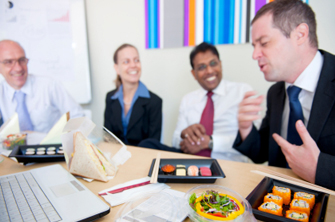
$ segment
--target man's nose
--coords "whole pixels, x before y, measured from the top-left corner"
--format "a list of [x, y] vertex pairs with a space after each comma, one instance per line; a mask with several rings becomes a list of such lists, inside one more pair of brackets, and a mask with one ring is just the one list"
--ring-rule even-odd
[[21, 71], [23, 68], [24, 67], [20, 64], [18, 60], [15, 60], [15, 61], [13, 65], [12, 70], [19, 71]]
[[258, 60], [262, 55], [261, 49], [259, 47], [255, 46], [253, 52], [252, 57], [254, 60]]

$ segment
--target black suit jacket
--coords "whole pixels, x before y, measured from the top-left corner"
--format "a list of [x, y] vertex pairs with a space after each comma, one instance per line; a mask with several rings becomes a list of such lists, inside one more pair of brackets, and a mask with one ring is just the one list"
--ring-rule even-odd
[[[313, 101], [307, 129], [311, 136], [317, 144], [321, 152], [318, 159], [315, 183], [328, 188], [335, 190], [335, 105], [335, 56], [324, 51], [320, 50], [324, 58], [322, 69], [315, 93]], [[270, 87], [267, 96], [267, 110], [259, 131], [254, 127], [246, 139], [242, 142], [240, 135], [238, 135], [233, 146], [239, 151], [248, 156], [256, 163], [260, 163], [265, 161], [269, 161], [269, 165], [273, 166], [286, 167], [286, 159], [279, 146], [272, 137], [273, 132], [280, 135], [282, 120], [282, 116], [286, 94], [285, 93], [285, 82], [279, 82]]]
[[139, 97], [134, 104], [127, 129], [127, 133], [126, 137], [128, 142], [129, 143], [125, 142], [123, 126], [122, 125], [122, 110], [121, 105], [118, 99], [111, 100], [111, 98], [117, 90], [113, 90], [107, 94], [106, 99], [106, 107], [104, 117], [104, 126], [109, 130], [114, 133], [117, 137], [128, 145], [132, 145], [137, 146], [139, 142], [145, 139], [150, 138], [154, 138], [160, 140], [161, 135], [162, 117], [162, 99], [153, 93], [149, 91], [150, 95], [150, 98]]

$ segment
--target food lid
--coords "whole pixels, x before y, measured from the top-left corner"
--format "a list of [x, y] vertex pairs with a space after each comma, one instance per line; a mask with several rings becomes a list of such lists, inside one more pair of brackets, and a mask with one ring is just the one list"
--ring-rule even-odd
[[[116, 216], [116, 222], [131, 221], [157, 221], [161, 222], [170, 221], [178, 221], [178, 218], [181, 218], [183, 212], [179, 209], [183, 209], [180, 206], [184, 204], [183, 201], [171, 195], [163, 190], [159, 192], [153, 192], [142, 194], [135, 195], [132, 201], [125, 203], [118, 212]], [[183, 220], [184, 218], [180, 219]]]

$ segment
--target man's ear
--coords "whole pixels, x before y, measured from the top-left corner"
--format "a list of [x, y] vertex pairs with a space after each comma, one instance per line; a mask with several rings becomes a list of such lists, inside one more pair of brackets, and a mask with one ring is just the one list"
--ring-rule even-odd
[[301, 45], [307, 41], [309, 41], [309, 27], [306, 23], [303, 23], [299, 24], [296, 28], [294, 32], [294, 37], [297, 42], [298, 45]]
[[194, 78], [197, 80], [195, 71], [194, 70], [193, 68], [191, 71], [191, 72]]

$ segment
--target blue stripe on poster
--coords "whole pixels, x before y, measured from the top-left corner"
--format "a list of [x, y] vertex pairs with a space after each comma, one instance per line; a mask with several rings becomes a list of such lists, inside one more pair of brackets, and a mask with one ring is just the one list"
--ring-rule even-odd
[[224, 31], [223, 36], [223, 42], [221, 43], [225, 44], [229, 43], [229, 20], [230, 14], [229, 16], [230, 10], [230, 0], [226, 0], [224, 1], [223, 12], [222, 10], [223, 16], [223, 26], [221, 27], [223, 30]]
[[213, 18], [212, 20], [213, 14], [214, 14], [212, 10], [213, 8], [213, 0], [204, 0], [204, 40], [205, 42], [212, 43], [213, 35]]
[[148, 0], [148, 12], [149, 34], [149, 48], [158, 48], [158, 20], [157, 16], [158, 4], [157, 0]]
[[241, 36], [242, 32], [242, 14], [243, 4], [242, 0], [240, 0], [240, 7], [239, 14], [240, 12], [239, 17], [239, 38], [238, 43], [241, 43], [242, 39], [241, 41], [242, 35]]
[[235, 9], [235, 0], [230, 0], [230, 6], [229, 11], [230, 9], [229, 16], [229, 28], [228, 26], [229, 31], [228, 42], [229, 44], [233, 44], [234, 42], [234, 31]]
[[224, 8], [223, 9], [224, 5], [222, 0], [214, 0], [214, 5], [213, 3], [214, 8], [213, 9], [214, 13], [214, 18], [213, 37], [213, 44], [221, 44], [223, 43], [223, 39], [224, 31], [222, 27], [223, 27], [224, 16], [223, 12]]

